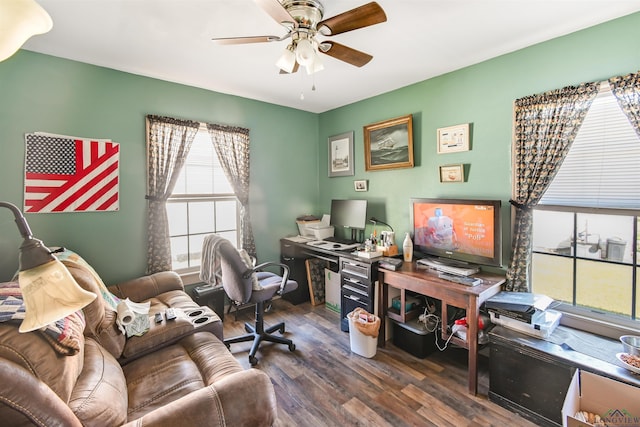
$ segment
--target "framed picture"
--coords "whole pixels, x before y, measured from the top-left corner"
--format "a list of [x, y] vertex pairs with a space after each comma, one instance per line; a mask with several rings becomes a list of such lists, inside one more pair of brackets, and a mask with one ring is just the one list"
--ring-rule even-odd
[[339, 135], [333, 136], [328, 138], [328, 177], [349, 176], [354, 175], [354, 147], [354, 132], [350, 131]]
[[467, 123], [449, 127], [437, 129], [437, 154], [469, 151], [470, 147], [469, 142], [469, 131], [470, 125]]
[[355, 180], [354, 183], [354, 188], [356, 192], [364, 192], [368, 191], [368, 181], [366, 180]]
[[464, 182], [464, 168], [463, 164], [456, 164], [454, 165], [444, 165], [439, 167], [440, 173], [440, 182], [447, 183]]
[[366, 171], [413, 167], [414, 165], [413, 149], [412, 126], [412, 115], [409, 115], [368, 125], [363, 128], [364, 132], [365, 166]]

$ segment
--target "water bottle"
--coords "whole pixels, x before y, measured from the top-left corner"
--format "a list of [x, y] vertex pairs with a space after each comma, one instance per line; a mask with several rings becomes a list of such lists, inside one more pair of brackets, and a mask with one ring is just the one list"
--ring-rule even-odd
[[407, 231], [403, 244], [403, 253], [404, 261], [407, 262], [412, 262], [413, 254], [413, 244], [408, 232]]

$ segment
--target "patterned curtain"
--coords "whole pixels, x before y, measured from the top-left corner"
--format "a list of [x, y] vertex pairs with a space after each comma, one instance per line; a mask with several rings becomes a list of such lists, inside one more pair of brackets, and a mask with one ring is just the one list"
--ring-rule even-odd
[[515, 101], [514, 159], [514, 197], [510, 202], [515, 208], [512, 243], [512, 258], [507, 274], [506, 290], [511, 291], [529, 292], [530, 266], [532, 255], [532, 208], [538, 203], [563, 161], [599, 89], [599, 83], [586, 83], [576, 87], [573, 86], [519, 99]]
[[166, 207], [166, 201], [171, 194], [200, 125], [198, 122], [151, 115], [147, 115], [148, 140], [147, 145], [148, 178], [147, 189], [148, 193], [146, 197], [149, 201], [148, 212], [148, 237], [147, 274], [152, 274], [157, 272], [171, 270], [171, 251], [169, 237], [169, 230]]
[[640, 73], [636, 73], [623, 76], [613, 77], [608, 80], [614, 95], [617, 99], [620, 106], [634, 128], [638, 136], [640, 137]]
[[208, 130], [225, 175], [230, 182], [236, 196], [240, 203], [240, 233], [242, 249], [246, 250], [249, 255], [256, 257], [256, 250], [250, 217], [249, 198], [250, 176], [250, 147], [249, 130], [244, 128], [218, 125], [214, 124], [207, 124]]

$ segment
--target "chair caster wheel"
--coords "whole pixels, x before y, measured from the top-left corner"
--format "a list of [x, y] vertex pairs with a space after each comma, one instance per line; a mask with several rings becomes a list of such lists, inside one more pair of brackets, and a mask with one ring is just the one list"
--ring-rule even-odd
[[255, 366], [258, 362], [258, 359], [254, 356], [249, 356], [249, 361], [251, 366]]
[[280, 334], [284, 334], [285, 332], [285, 327], [284, 325], [280, 327], [279, 330]]
[[295, 344], [291, 343], [293, 344], [291, 344], [287, 347], [290, 349], [288, 350], [292, 352], [296, 350], [296, 348]]

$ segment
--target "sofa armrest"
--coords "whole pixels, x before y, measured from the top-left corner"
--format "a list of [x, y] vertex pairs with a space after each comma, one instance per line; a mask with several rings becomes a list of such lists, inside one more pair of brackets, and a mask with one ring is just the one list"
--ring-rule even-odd
[[165, 292], [176, 290], [184, 291], [183, 281], [178, 274], [172, 271], [164, 271], [158, 273], [129, 280], [119, 284], [109, 286], [109, 291], [118, 297], [124, 299], [129, 297], [132, 301], [139, 302], [144, 301]]
[[0, 359], [0, 425], [25, 425], [52, 426], [56, 425], [74, 427], [72, 426], [82, 427], [81, 423], [68, 406], [52, 389], [36, 378], [33, 374], [22, 367], [8, 360]]
[[[142, 356], [153, 352], [160, 348], [165, 347], [176, 342], [185, 337], [194, 333], [204, 331], [211, 332], [222, 341], [222, 337], [217, 335], [218, 329], [221, 329], [221, 322], [217, 314], [207, 307], [200, 307], [194, 310], [202, 312], [202, 315], [193, 318], [187, 313], [183, 309], [177, 308], [175, 312], [176, 319], [160, 323], [150, 322], [150, 328], [144, 335], [138, 336], [132, 336], [127, 339], [119, 361], [123, 365]], [[194, 319], [204, 320], [203, 323], [194, 323]]]
[[131, 420], [124, 426], [131, 427], [143, 425], [147, 427], [174, 427], [178, 425], [194, 425], [206, 427], [232, 426], [271, 426], [275, 423], [277, 416], [277, 407], [275, 393], [269, 377], [262, 371], [255, 369], [248, 369], [228, 376], [207, 387], [198, 390], [151, 412], [136, 420]]

